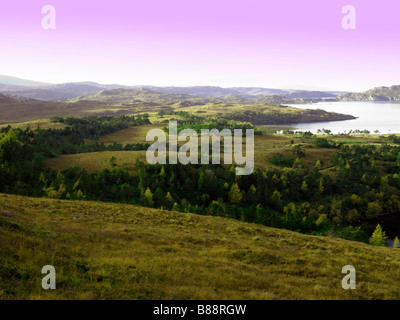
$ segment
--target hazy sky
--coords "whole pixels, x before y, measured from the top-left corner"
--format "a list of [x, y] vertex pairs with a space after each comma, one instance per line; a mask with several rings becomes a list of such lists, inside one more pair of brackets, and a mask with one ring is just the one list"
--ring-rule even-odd
[[[255, 86], [277, 88], [316, 88], [336, 90], [361, 91], [375, 86], [400, 84], [400, 0], [304, 0], [140, 0], [87, 1], [83, 0], [3, 0], [0, 6], [0, 74], [48, 82], [96, 81], [102, 83], [116, 83], [130, 85], [190, 86], [194, 85], [243, 86]], [[52, 5], [56, 10], [56, 30], [46, 30], [42, 28], [42, 9], [43, 5]], [[347, 4], [356, 8], [356, 30], [346, 30], [342, 28], [342, 8]]]

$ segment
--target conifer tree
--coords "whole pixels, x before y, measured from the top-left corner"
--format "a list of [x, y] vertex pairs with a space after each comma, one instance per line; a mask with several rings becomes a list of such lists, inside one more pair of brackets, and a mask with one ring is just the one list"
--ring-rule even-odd
[[162, 167], [159, 175], [161, 178], [165, 178], [166, 177], [166, 173], [163, 165]]
[[204, 173], [205, 172], [201, 171], [199, 177], [197, 185], [198, 187], [198, 191], [202, 190], [204, 182]]
[[242, 195], [241, 191], [237, 183], [234, 183], [231, 188], [230, 190], [229, 199], [231, 203], [236, 204], [240, 203], [240, 200], [241, 202], [243, 196]]
[[399, 240], [397, 236], [396, 236], [394, 240], [393, 247], [394, 248], [398, 248], [399, 244]]
[[154, 205], [153, 199], [153, 195], [150, 189], [148, 188], [147, 188], [144, 194], [144, 201], [145, 205], [152, 206]]
[[171, 195], [170, 192], [167, 192], [166, 197], [167, 200], [171, 202], [175, 201], [174, 200]]
[[308, 188], [307, 182], [304, 180], [301, 186], [301, 190], [304, 192], [306, 192]]
[[319, 183], [318, 191], [322, 194], [323, 194], [325, 189], [322, 178]]
[[386, 241], [388, 238], [380, 225], [378, 224], [375, 230], [372, 235], [369, 239], [369, 243], [376, 246], [386, 246]]

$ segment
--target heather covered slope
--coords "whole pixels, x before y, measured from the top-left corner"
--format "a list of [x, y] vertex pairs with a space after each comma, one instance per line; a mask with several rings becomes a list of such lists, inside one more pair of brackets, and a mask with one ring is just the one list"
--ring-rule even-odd
[[[57, 200], [0, 194], [0, 299], [225, 299], [400, 299], [399, 280], [400, 250], [373, 246], [335, 238], [311, 236], [220, 217], [205, 216], [153, 209], [129, 205], [94, 202]], [[41, 290], [41, 267], [53, 264], [57, 272], [57, 290]], [[341, 288], [342, 267], [348, 264], [355, 266], [357, 273], [357, 290], [345, 290]], [[10, 218], [1, 213], [6, 210], [14, 215]]]

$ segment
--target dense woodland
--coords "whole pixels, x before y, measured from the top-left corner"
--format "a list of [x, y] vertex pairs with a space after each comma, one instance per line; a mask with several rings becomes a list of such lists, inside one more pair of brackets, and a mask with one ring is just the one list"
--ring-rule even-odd
[[[145, 206], [233, 218], [310, 234], [333, 235], [349, 239], [367, 242], [370, 231], [366, 229], [364, 223], [381, 215], [400, 211], [400, 178], [398, 173], [400, 169], [400, 147], [387, 144], [381, 146], [337, 144], [305, 132], [302, 139], [315, 147], [335, 149], [334, 160], [338, 173], [333, 177], [321, 173], [320, 163], [311, 169], [299, 168], [303, 153], [299, 146], [293, 158], [280, 156], [270, 159], [271, 163], [287, 168], [283, 170], [273, 169], [266, 171], [256, 169], [250, 176], [236, 176], [234, 166], [210, 165], [152, 165], [137, 162], [138, 172], [134, 175], [117, 165], [114, 159], [110, 159], [110, 168], [99, 172], [90, 173], [77, 167], [57, 172], [44, 166], [43, 159], [65, 154], [109, 150], [146, 150], [148, 145], [121, 145], [117, 144], [106, 146], [94, 141], [100, 136], [132, 126], [150, 123], [147, 115], [134, 116], [75, 118], [54, 118], [53, 121], [65, 123], [65, 129], [14, 129], [9, 126], [0, 130], [0, 192], [33, 196], [68, 199], [80, 199], [140, 204]], [[92, 139], [94, 143], [84, 143], [84, 139]], [[194, 120], [190, 116], [184, 115], [189, 120]], [[186, 121], [186, 126], [195, 124]]]

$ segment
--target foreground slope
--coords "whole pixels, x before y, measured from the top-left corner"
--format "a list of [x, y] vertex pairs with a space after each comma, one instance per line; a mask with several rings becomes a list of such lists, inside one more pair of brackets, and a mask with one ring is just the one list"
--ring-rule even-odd
[[[0, 299], [188, 299], [400, 299], [399, 279], [400, 250], [370, 246], [365, 244], [333, 238], [310, 236], [224, 218], [165, 211], [129, 205], [79, 201], [68, 201], [26, 197], [0, 194]], [[57, 270], [57, 290], [41, 290], [41, 267], [52, 264]], [[341, 288], [342, 267], [349, 264], [355, 266], [357, 273], [357, 290], [345, 290]], [[11, 212], [12, 218], [1, 213], [5, 210]]]

